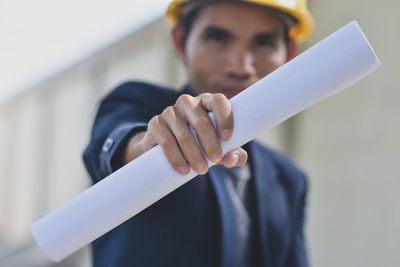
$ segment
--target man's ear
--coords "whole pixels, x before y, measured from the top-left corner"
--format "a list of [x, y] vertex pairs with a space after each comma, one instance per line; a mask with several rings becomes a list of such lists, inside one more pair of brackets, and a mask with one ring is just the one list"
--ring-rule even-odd
[[289, 40], [288, 44], [287, 57], [287, 61], [289, 61], [295, 57], [297, 55], [299, 47], [298, 43], [292, 40]]
[[183, 27], [180, 25], [178, 24], [172, 28], [171, 31], [171, 35], [177, 56], [184, 62], [185, 58], [185, 35]]

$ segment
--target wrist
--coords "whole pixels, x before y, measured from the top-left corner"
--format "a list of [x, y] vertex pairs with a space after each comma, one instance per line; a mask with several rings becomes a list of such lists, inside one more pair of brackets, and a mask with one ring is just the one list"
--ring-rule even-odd
[[135, 133], [135, 134], [131, 136], [126, 145], [123, 155], [123, 163], [124, 165], [128, 163], [138, 157], [144, 153], [144, 151], [142, 148], [140, 140], [141, 141], [147, 132], [143, 131], [141, 132]]

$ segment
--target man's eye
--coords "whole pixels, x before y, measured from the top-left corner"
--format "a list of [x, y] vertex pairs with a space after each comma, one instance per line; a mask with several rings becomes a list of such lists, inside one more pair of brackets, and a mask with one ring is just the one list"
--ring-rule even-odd
[[275, 42], [275, 40], [271, 38], [266, 37], [264, 38], [257, 38], [255, 41], [256, 46], [262, 46], [271, 47], [275, 47], [276, 40]]
[[227, 40], [227, 38], [225, 34], [217, 33], [211, 33], [207, 34], [206, 38], [207, 40], [219, 43], [226, 42]]

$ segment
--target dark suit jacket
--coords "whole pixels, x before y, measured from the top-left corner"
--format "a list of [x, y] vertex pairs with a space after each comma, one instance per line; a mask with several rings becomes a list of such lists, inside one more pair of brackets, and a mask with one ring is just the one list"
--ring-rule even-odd
[[[140, 266], [172, 266], [176, 267], [199, 266], [213, 266], [236, 267], [236, 231], [234, 210], [223, 178], [225, 174], [223, 166], [213, 166], [207, 174], [195, 178], [116, 228], [94, 241], [92, 245], [94, 266]], [[308, 266], [303, 234], [304, 210], [307, 185], [305, 176], [285, 157], [253, 141], [247, 145], [252, 173], [253, 203], [251, 213], [256, 233], [254, 253], [255, 266], [275, 267], [286, 266]], [[155, 115], [160, 114], [166, 106], [173, 105], [180, 94], [190, 92], [188, 88], [178, 92], [143, 83], [130, 82], [122, 85], [115, 90], [102, 101], [92, 131], [91, 141], [84, 154], [84, 161], [90, 175], [95, 183], [121, 167], [121, 150], [132, 133], [145, 129], [148, 121]]]

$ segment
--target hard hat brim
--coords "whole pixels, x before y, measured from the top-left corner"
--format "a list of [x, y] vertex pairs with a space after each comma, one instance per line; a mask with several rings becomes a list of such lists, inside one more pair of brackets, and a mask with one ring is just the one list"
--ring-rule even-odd
[[[314, 21], [312, 16], [308, 10], [306, 6], [300, 5], [295, 6], [290, 8], [282, 4], [278, 1], [274, 0], [244, 0], [242, 1], [255, 4], [261, 6], [265, 6], [277, 9], [286, 13], [294, 17], [298, 21], [289, 31], [289, 37], [296, 42], [300, 43], [305, 41], [310, 36], [314, 26]], [[172, 26], [176, 25], [183, 11], [185, 3], [189, 0], [176, 0], [171, 2], [165, 14], [165, 18], [168, 24]]]

